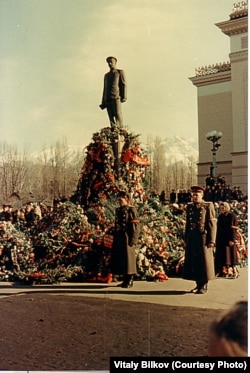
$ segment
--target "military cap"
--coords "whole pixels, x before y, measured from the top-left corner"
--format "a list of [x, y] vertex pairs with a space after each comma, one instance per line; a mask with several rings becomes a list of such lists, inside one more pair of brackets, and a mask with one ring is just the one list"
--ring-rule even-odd
[[202, 192], [200, 191], [204, 192], [206, 190], [202, 187], [198, 186], [192, 186], [191, 189], [192, 192]]
[[117, 63], [117, 58], [113, 56], [109, 56], [106, 58], [106, 62], [109, 62], [109, 60], [114, 59]]

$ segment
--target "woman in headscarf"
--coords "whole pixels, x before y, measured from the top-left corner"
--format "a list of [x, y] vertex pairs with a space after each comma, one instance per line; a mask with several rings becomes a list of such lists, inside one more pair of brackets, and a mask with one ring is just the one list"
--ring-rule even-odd
[[238, 256], [236, 243], [237, 241], [237, 233], [238, 225], [237, 216], [234, 212], [230, 211], [230, 205], [226, 202], [219, 202], [219, 213], [217, 221], [217, 234], [216, 239], [215, 262], [215, 268], [217, 276], [224, 276], [228, 278], [237, 278], [239, 274], [237, 267], [238, 263]]

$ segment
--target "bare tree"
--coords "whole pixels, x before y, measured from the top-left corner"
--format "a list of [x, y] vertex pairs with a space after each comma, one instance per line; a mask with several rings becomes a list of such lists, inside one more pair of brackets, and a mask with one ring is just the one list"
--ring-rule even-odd
[[27, 177], [29, 169], [28, 155], [27, 149], [20, 155], [16, 146], [14, 145], [9, 145], [5, 142], [0, 144], [0, 182], [2, 194], [2, 199], [7, 200], [14, 192], [21, 193], [23, 189], [25, 189], [27, 181]]
[[[58, 141], [48, 149], [44, 149], [36, 155], [28, 153], [27, 149], [21, 154], [19, 154], [15, 145], [9, 145], [6, 143], [0, 143], [0, 182], [1, 192], [0, 197], [1, 201], [6, 200], [15, 192], [23, 196], [33, 196], [36, 200], [55, 199], [72, 196], [76, 190], [85, 156], [84, 149], [75, 149], [68, 146], [66, 138], [61, 139], [63, 140]], [[166, 146], [163, 140], [157, 136], [156, 139], [148, 138], [145, 150], [150, 160], [150, 166], [147, 171], [145, 190], [153, 191], [159, 195], [163, 190], [168, 193], [173, 189], [189, 189], [192, 184], [196, 182], [197, 174], [196, 164], [197, 160], [191, 155], [188, 155], [184, 161], [173, 159], [167, 162], [166, 157]]]

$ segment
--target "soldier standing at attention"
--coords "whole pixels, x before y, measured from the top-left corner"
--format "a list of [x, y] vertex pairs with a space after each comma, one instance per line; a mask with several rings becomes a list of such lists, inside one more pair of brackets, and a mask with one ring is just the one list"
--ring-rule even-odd
[[115, 221], [114, 240], [111, 255], [111, 270], [114, 275], [123, 275], [123, 282], [120, 287], [127, 288], [131, 288], [133, 285], [133, 276], [137, 273], [136, 258], [136, 245], [138, 242], [140, 231], [140, 224], [137, 210], [134, 206], [130, 205], [129, 196], [126, 192], [120, 191], [117, 195], [120, 207], [116, 209]]
[[197, 294], [205, 294], [207, 291], [207, 287], [208, 281], [215, 278], [214, 261], [214, 252], [213, 254], [216, 238], [217, 223], [214, 206], [212, 202], [206, 202], [203, 200], [204, 188], [197, 186], [191, 187], [192, 197], [192, 202], [187, 204], [186, 213], [185, 240], [185, 257], [183, 271], [183, 279], [192, 280], [196, 282], [196, 287], [190, 291]]

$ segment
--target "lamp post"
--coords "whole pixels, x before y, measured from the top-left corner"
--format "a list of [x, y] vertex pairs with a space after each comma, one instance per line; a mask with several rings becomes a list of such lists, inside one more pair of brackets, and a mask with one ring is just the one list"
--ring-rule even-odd
[[211, 150], [212, 152], [212, 164], [210, 168], [210, 176], [214, 178], [216, 178], [216, 153], [219, 148], [222, 145], [218, 143], [218, 141], [222, 136], [222, 132], [214, 130], [212, 130], [206, 134], [206, 139], [212, 142], [212, 146], [213, 145]]

